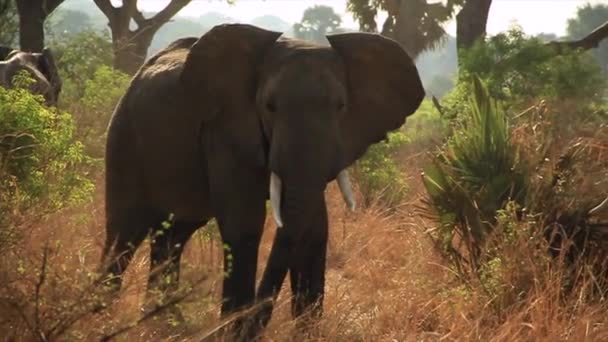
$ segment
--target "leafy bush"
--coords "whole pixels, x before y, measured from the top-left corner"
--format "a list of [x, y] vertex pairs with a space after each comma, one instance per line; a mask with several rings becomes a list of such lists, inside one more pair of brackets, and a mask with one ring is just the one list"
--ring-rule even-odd
[[[589, 294], [608, 291], [608, 270], [605, 263], [608, 258], [608, 216], [599, 204], [608, 195], [608, 158], [604, 155], [608, 145], [608, 127], [594, 125], [584, 126], [579, 122], [576, 127], [579, 136], [569, 140], [553, 135], [553, 127], [560, 116], [554, 116], [544, 101], [534, 107], [512, 127], [504, 111], [498, 109], [485, 86], [476, 77], [470, 86], [474, 91], [469, 109], [455, 126], [453, 136], [438, 153], [433, 162], [425, 171], [424, 184], [427, 190], [429, 209], [439, 226], [430, 233], [439, 252], [446, 257], [456, 272], [466, 283], [477, 282], [500, 310], [520, 300], [519, 295], [527, 293], [539, 276], [544, 276], [552, 262], [557, 262], [562, 290], [571, 289], [593, 278], [594, 289], [588, 291]], [[541, 274], [536, 266], [528, 267], [527, 260], [532, 254], [537, 262], [544, 262]]]
[[427, 143], [435, 144], [443, 139], [448, 134], [450, 123], [433, 105], [432, 100], [426, 99], [421, 104], [416, 113], [408, 118], [406, 123], [403, 128], [403, 131], [412, 144], [420, 144], [427, 145]]
[[496, 222], [495, 215], [509, 200], [523, 206], [527, 188], [525, 167], [520, 161], [517, 149], [510, 138], [509, 126], [504, 113], [490, 97], [488, 88], [476, 77], [472, 85], [473, 93], [469, 105], [471, 109], [463, 119], [462, 123], [455, 128], [455, 132], [430, 166], [426, 168], [423, 180], [428, 193], [431, 206], [436, 213], [440, 224], [437, 237], [444, 251], [456, 255], [452, 245], [454, 238], [463, 241], [466, 245], [470, 263], [475, 270], [478, 266], [477, 261], [481, 253], [480, 248]]
[[72, 104], [75, 119], [78, 125], [78, 136], [85, 144], [89, 153], [95, 156], [102, 157], [105, 138], [105, 132], [110, 118], [113, 112], [115, 107], [126, 90], [130, 82], [130, 76], [107, 66], [101, 66], [95, 72], [90, 79], [85, 82], [82, 97], [79, 102]]
[[485, 42], [481, 41], [468, 50], [461, 53], [460, 59], [458, 87], [445, 99], [444, 104], [453, 116], [466, 111], [466, 99], [472, 90], [469, 86], [475, 74], [486, 80], [491, 96], [505, 102], [507, 110], [527, 105], [541, 97], [559, 100], [574, 99], [579, 103], [585, 105], [599, 101], [605, 96], [608, 83], [600, 67], [590, 54], [576, 51], [565, 51], [558, 54], [551, 45], [547, 45], [538, 38], [526, 36], [520, 28], [513, 28], [507, 32], [491, 37]]
[[371, 146], [363, 157], [358, 160], [354, 167], [354, 176], [357, 181], [360, 190], [363, 196], [363, 205], [368, 206], [372, 203], [377, 200], [389, 207], [393, 207], [397, 204], [404, 198], [407, 191], [407, 185], [394, 158], [397, 151], [410, 140], [406, 136], [402, 131], [397, 131], [389, 134], [387, 140]]
[[111, 40], [107, 31], [95, 31], [88, 29], [77, 33], [65, 36], [61, 39], [54, 41], [52, 47], [57, 58], [57, 62], [60, 74], [64, 82], [62, 90], [62, 102], [69, 104], [79, 100], [84, 94], [85, 86], [86, 82], [93, 77], [96, 71], [102, 66], [111, 66], [113, 58]]
[[44, 106], [42, 97], [27, 92], [27, 85], [33, 81], [23, 74], [15, 78], [17, 87], [13, 89], [0, 88], [0, 224], [6, 233], [6, 226], [12, 224], [11, 219], [23, 211], [44, 200], [46, 210], [52, 211], [87, 200], [94, 186], [86, 177], [86, 173], [84, 168], [91, 160], [83, 153], [84, 145], [74, 139], [74, 123], [70, 115]]

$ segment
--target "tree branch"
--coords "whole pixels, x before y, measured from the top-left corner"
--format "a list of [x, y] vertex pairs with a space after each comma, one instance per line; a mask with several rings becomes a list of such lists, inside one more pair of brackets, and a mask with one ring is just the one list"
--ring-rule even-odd
[[151, 18], [145, 20], [146, 24], [143, 26], [150, 26], [155, 29], [159, 28], [167, 22], [174, 16], [182, 9], [192, 1], [190, 0], [171, 0], [169, 4], [162, 10], [156, 14]]
[[146, 19], [143, 15], [141, 11], [137, 10], [136, 10], [133, 16], [133, 19], [140, 28], [146, 24]]
[[558, 52], [562, 52], [565, 49], [580, 49], [587, 50], [593, 48], [597, 48], [600, 42], [608, 36], [608, 21], [607, 21], [595, 29], [588, 35], [578, 40], [570, 41], [554, 41], [547, 44], [553, 46]]
[[112, 5], [110, 0], [94, 0], [94, 1], [97, 6], [112, 23], [116, 8]]
[[42, 0], [42, 2], [43, 10], [46, 16], [50, 15], [63, 1], [64, 0]]

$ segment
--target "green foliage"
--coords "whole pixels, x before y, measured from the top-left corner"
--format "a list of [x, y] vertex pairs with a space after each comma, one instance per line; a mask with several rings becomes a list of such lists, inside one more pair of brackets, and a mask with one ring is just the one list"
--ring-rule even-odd
[[465, 242], [470, 261], [474, 268], [478, 267], [477, 261], [481, 252], [480, 247], [496, 222], [495, 216], [497, 211], [505, 206], [509, 200], [523, 206], [528, 186], [525, 166], [520, 160], [516, 146], [511, 141], [508, 122], [504, 113], [490, 96], [487, 88], [478, 78], [474, 78], [471, 87], [473, 91], [469, 105], [470, 109], [455, 128], [453, 135], [436, 157], [432, 164], [425, 169], [424, 182], [432, 209], [437, 216], [440, 226], [436, 237], [448, 254], [453, 252], [452, 244], [455, 237]]
[[23, 74], [16, 78], [16, 89], [0, 88], [0, 218], [0, 225], [8, 225], [11, 216], [29, 208], [41, 201], [45, 201], [45, 207], [52, 211], [88, 200], [94, 185], [87, 179], [83, 167], [92, 161], [83, 153], [84, 145], [74, 139], [75, 125], [69, 114], [45, 107], [40, 96], [33, 95], [27, 91], [27, 86], [32, 81]]
[[105, 140], [105, 131], [112, 113], [120, 99], [126, 91], [131, 80], [130, 76], [107, 66], [102, 65], [95, 72], [90, 79], [85, 82], [82, 97], [75, 107], [74, 111], [76, 120], [78, 124], [78, 137], [87, 145], [87, 152], [94, 156], [99, 157], [103, 157], [103, 148]]
[[335, 13], [332, 7], [321, 5], [316, 5], [306, 9], [304, 12], [301, 22], [294, 24], [294, 33], [296, 38], [308, 40], [320, 43], [327, 43], [325, 35], [336, 31], [341, 23], [341, 17]]
[[387, 140], [371, 146], [363, 157], [358, 160], [353, 169], [353, 173], [363, 197], [363, 206], [370, 206], [373, 202], [378, 201], [389, 207], [393, 207], [403, 200], [407, 192], [407, 184], [395, 160], [395, 156], [398, 150], [409, 141], [408, 137], [401, 131], [397, 131], [389, 134]]
[[490, 38], [485, 42], [479, 42], [467, 51], [463, 51], [460, 59], [459, 80], [458, 87], [443, 101], [450, 115], [455, 115], [466, 110], [466, 98], [471, 91], [470, 84], [475, 74], [487, 81], [490, 95], [504, 102], [507, 110], [525, 105], [540, 97], [545, 97], [563, 100], [572, 99], [584, 104], [600, 101], [607, 91], [607, 80], [603, 77], [599, 67], [588, 53], [569, 51], [559, 54], [539, 39], [526, 36], [518, 27]]
[[118, 71], [114, 71], [111, 67], [113, 59], [112, 44], [106, 31], [96, 31], [86, 30], [75, 34], [66, 36], [65, 39], [55, 42], [54, 50], [57, 56], [59, 71], [64, 81], [61, 106], [73, 114], [77, 125], [77, 138], [85, 143], [87, 153], [96, 157], [102, 157], [103, 151], [105, 130], [110, 117], [116, 105], [128, 86], [130, 77]]
[[62, 36], [63, 38], [54, 41], [52, 48], [56, 57], [60, 74], [64, 82], [62, 90], [62, 98], [63, 102], [70, 103], [76, 102], [84, 95], [85, 85], [87, 81], [91, 79], [100, 66], [111, 66], [113, 61], [112, 44], [109, 36], [106, 31], [99, 31], [85, 30], [70, 35]]
[[425, 145], [430, 144], [432, 145], [442, 141], [449, 131], [449, 121], [441, 115], [435, 107], [430, 99], [425, 99], [421, 104], [414, 115], [408, 117], [407, 121], [403, 128], [403, 131], [407, 137], [412, 143]]
[[[567, 32], [570, 39], [580, 39], [592, 32], [596, 28], [608, 21], [608, 5], [602, 4], [597, 4], [593, 5], [588, 3], [578, 8], [576, 17], [568, 20], [567, 25]], [[599, 47], [591, 51], [597, 61], [603, 68], [604, 72], [608, 72], [608, 41], [604, 41], [600, 42]]]

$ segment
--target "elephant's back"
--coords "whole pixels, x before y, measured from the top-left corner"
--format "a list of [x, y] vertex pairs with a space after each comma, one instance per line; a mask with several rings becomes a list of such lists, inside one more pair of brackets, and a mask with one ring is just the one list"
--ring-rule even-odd
[[[199, 145], [199, 128], [192, 110], [187, 106], [179, 79], [188, 50], [184, 47], [162, 52], [153, 57], [139, 70], [113, 116], [108, 133], [106, 163], [109, 173], [119, 169], [122, 175], [113, 183], [122, 184], [123, 188], [117, 191], [124, 192], [124, 178], [131, 178], [137, 186], [134, 190], [137, 195], [135, 201], [165, 212], [174, 214], [177, 218], [200, 219], [207, 206], [207, 183], [202, 151]], [[109, 181], [115, 175], [109, 175]]]

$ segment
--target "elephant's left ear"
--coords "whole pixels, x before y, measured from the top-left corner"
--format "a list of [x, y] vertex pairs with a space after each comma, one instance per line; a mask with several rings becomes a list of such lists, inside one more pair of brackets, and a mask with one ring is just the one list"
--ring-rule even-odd
[[406, 117], [412, 114], [417, 110], [425, 95], [423, 87], [416, 67], [412, 59], [398, 43], [391, 39], [376, 34], [362, 33], [333, 34], [327, 37], [331, 45], [342, 58], [345, 65], [348, 82], [348, 113], [344, 118], [341, 126], [344, 145], [344, 168], [362, 156], [370, 145], [383, 140], [388, 132], [399, 128], [404, 124]]

